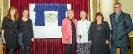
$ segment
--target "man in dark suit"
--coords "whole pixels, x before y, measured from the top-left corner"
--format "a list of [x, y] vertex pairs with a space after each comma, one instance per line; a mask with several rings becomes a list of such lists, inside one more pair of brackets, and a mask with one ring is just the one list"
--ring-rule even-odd
[[112, 29], [111, 32], [112, 35], [111, 36], [112, 40], [111, 38], [112, 44], [110, 50], [110, 54], [116, 54], [116, 49], [119, 48], [120, 48], [120, 53], [123, 54], [128, 54], [129, 41], [129, 37], [128, 33], [131, 31], [133, 26], [132, 25], [132, 21], [130, 15], [126, 13], [122, 12], [121, 8], [121, 4], [120, 3], [116, 3], [114, 6], [114, 13], [110, 14], [111, 25]]

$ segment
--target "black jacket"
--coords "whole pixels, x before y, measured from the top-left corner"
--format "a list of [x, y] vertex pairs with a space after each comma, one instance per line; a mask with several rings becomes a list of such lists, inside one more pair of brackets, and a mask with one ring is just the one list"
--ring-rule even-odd
[[19, 20], [19, 33], [22, 33], [22, 42], [24, 46], [30, 46], [32, 42], [31, 40], [33, 37], [33, 31], [32, 20], [30, 19], [26, 20], [28, 21]]
[[17, 31], [18, 27], [18, 21], [14, 21], [9, 18], [5, 17], [3, 20], [2, 24], [2, 28], [4, 31], [4, 36], [7, 48], [10, 49], [14, 49], [18, 47], [17, 38], [18, 40], [17, 36], [18, 30]]

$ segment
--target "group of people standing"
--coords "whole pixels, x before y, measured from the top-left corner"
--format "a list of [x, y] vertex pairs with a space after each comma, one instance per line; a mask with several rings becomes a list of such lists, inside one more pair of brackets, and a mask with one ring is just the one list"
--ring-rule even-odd
[[94, 22], [91, 23], [87, 18], [86, 12], [84, 11], [80, 11], [80, 19], [78, 22], [74, 17], [74, 11], [72, 10], [68, 10], [67, 14], [67, 18], [63, 19], [62, 24], [62, 33], [63, 37], [62, 38], [62, 42], [64, 45], [66, 50], [66, 54], [74, 54], [76, 48], [76, 53], [79, 54], [116, 54], [116, 49], [119, 48], [120, 48], [120, 53], [123, 54], [128, 54], [128, 48], [130, 43], [129, 42], [129, 38], [128, 34], [133, 28], [132, 21], [130, 15], [126, 13], [122, 12], [121, 5], [120, 3], [116, 3], [115, 5], [114, 3], [114, 13], [110, 14], [110, 15], [111, 29], [109, 26], [108, 22], [104, 21], [104, 17], [102, 13], [100, 12], [98, 12], [96, 13]]
[[[116, 48], [120, 48], [121, 50], [121, 54], [128, 54], [129, 41], [129, 37], [128, 34], [133, 28], [132, 21], [130, 15], [126, 13], [122, 12], [121, 8], [121, 4], [120, 3], [116, 3], [114, 6], [114, 13], [110, 14], [111, 28], [111, 30], [108, 23], [109, 22], [104, 21], [104, 17], [102, 13], [100, 12], [98, 12], [96, 13], [94, 22], [90, 22], [87, 18], [87, 13], [84, 11], [80, 11], [80, 19], [78, 22], [74, 17], [74, 11], [72, 10], [68, 10], [67, 14], [67, 18], [63, 19], [62, 24], [61, 30], [62, 32], [62, 42], [64, 45], [66, 50], [66, 54], [74, 54], [75, 49], [76, 47], [76, 53], [79, 54], [116, 54]], [[16, 8], [12, 6], [10, 8], [6, 17], [4, 17], [2, 24], [2, 38], [6, 40], [2, 40], [5, 41], [8, 50], [8, 54], [14, 54], [14, 51], [16, 48], [20, 46], [21, 50], [21, 54], [30, 54], [30, 49], [29, 51], [32, 41], [34, 41], [33, 34], [32, 21], [33, 20], [29, 19], [29, 14], [28, 9], [24, 9], [22, 12], [22, 17], [19, 18], [18, 13]], [[18, 45], [19, 43], [19, 46]]]
[[17, 8], [13, 6], [12, 5], [9, 9], [8, 13], [6, 17], [4, 17], [2, 24], [2, 36], [3, 40], [5, 43], [7, 47], [7, 54], [14, 54], [15, 49], [19, 47], [21, 48], [21, 54], [30, 54], [29, 50], [30, 48], [30, 46], [32, 42], [33, 40], [34, 42], [33, 35], [32, 22], [30, 18], [29, 20], [29, 13], [28, 9], [24, 9], [22, 12], [22, 16], [23, 17], [19, 18]]

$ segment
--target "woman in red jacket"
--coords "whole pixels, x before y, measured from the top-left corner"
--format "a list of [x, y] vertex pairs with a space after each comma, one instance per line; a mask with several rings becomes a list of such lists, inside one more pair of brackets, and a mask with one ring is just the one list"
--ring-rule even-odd
[[66, 50], [66, 54], [73, 54], [74, 53], [74, 49], [76, 44], [76, 35], [77, 37], [76, 33], [77, 35], [76, 31], [77, 25], [77, 21], [74, 17], [74, 11], [72, 10], [68, 10], [67, 14], [67, 18], [63, 19], [62, 26], [62, 33], [63, 37], [62, 38], [62, 42], [65, 46]]

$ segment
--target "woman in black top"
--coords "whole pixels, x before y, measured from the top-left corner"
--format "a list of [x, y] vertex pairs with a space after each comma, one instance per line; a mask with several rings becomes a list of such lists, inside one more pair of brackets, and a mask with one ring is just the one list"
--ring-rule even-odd
[[103, 17], [102, 13], [98, 12], [97, 14], [96, 12], [96, 17], [95, 22], [92, 22], [89, 30], [89, 39], [88, 37], [90, 43], [91, 42], [92, 43], [91, 50], [91, 54], [109, 54], [109, 50], [108, 46], [110, 38], [110, 29], [108, 23], [105, 21], [103, 21]]
[[2, 24], [2, 36], [6, 37], [5, 38], [5, 42], [7, 46], [8, 50], [8, 53], [10, 54], [14, 54], [14, 51], [17, 46], [17, 34], [18, 24], [18, 20], [17, 22], [18, 16], [17, 9], [16, 8], [12, 6], [9, 10], [7, 15], [8, 16], [4, 18]]
[[20, 43], [21, 49], [21, 54], [30, 54], [30, 46], [33, 40], [33, 31], [32, 26], [33, 28], [32, 24], [32, 20], [30, 19], [29, 18], [28, 13], [29, 15], [28, 9], [24, 9], [26, 10], [23, 10], [22, 14], [22, 18], [19, 20], [19, 35], [20, 33], [23, 34], [19, 36]]

